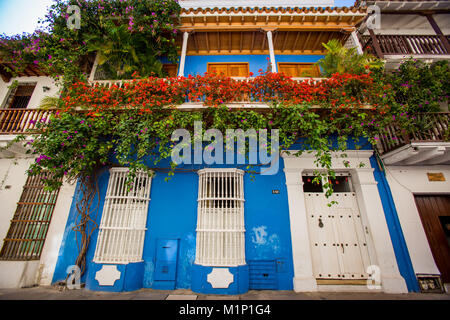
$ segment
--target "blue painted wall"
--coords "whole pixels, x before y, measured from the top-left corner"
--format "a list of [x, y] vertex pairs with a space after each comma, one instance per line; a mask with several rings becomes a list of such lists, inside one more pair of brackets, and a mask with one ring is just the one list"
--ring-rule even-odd
[[380, 195], [385, 216], [397, 262], [400, 273], [405, 280], [409, 291], [418, 292], [420, 291], [406, 243], [402, 230], [391, 191], [384, 173], [379, 166], [374, 155], [370, 160], [373, 168], [375, 168], [374, 173], [375, 179], [378, 183], [377, 185]]
[[[259, 70], [266, 71], [269, 65], [269, 55], [201, 55], [197, 56], [186, 56], [185, 69], [184, 75], [203, 75], [207, 70], [207, 63], [228, 62], [249, 62], [249, 71], [255, 75], [253, 76], [259, 75]], [[278, 62], [297, 62], [314, 63], [323, 57], [323, 55], [276, 55], [275, 60]]]
[[[206, 275], [212, 271], [210, 267], [198, 266], [194, 264], [195, 258], [198, 185], [198, 174], [194, 172], [176, 173], [170, 181], [165, 181], [166, 174], [157, 173], [152, 181], [151, 198], [148, 214], [146, 235], [143, 253], [143, 262], [118, 267], [124, 276], [111, 287], [101, 287], [95, 279], [95, 273], [102, 267], [92, 262], [97, 241], [98, 229], [93, 233], [91, 242], [87, 255], [87, 271], [82, 279], [90, 290], [117, 291], [125, 291], [143, 288], [168, 289], [173, 288], [190, 288], [204, 293], [234, 294], [248, 291], [248, 267], [230, 268], [230, 272], [234, 274], [236, 282], [227, 289], [213, 289], [206, 281]], [[281, 158], [278, 174], [269, 176], [256, 175], [252, 178], [246, 173], [244, 177], [245, 203], [245, 243], [246, 261], [255, 260], [283, 261], [284, 265], [277, 274], [277, 288], [281, 290], [292, 290], [293, 265], [287, 194], [283, 169], [284, 164]], [[400, 272], [405, 279], [410, 291], [418, 291], [417, 282], [387, 181], [377, 164], [375, 157], [371, 157], [371, 162], [385, 213], [387, 223]], [[154, 280], [156, 258], [156, 242], [162, 239], [177, 239], [179, 244], [176, 268], [176, 278], [174, 284]], [[74, 230], [76, 213], [74, 201], [71, 208], [53, 279], [54, 282], [66, 279], [66, 269], [75, 262], [77, 251]], [[99, 214], [95, 219], [99, 224], [110, 172], [105, 168], [98, 178], [100, 199]], [[357, 144], [362, 149], [372, 149], [364, 138]], [[355, 143], [349, 139], [348, 148], [355, 149]], [[279, 190], [279, 194], [273, 194], [271, 190]], [[292, 149], [298, 148], [301, 144], [295, 144]], [[169, 163], [162, 163], [162, 168]]]
[[275, 61], [278, 62], [288, 62], [307, 63], [315, 63], [320, 59], [324, 57], [324, 55], [275, 55]]
[[[196, 241], [197, 206], [198, 190], [198, 174], [194, 172], [187, 173], [177, 173], [170, 181], [165, 182], [166, 174], [158, 172], [152, 180], [151, 195], [147, 221], [147, 229], [143, 253], [143, 263], [118, 267], [124, 276], [111, 287], [100, 287], [95, 279], [95, 274], [102, 266], [92, 262], [97, 241], [98, 229], [93, 233], [91, 242], [87, 255], [87, 271], [82, 279], [87, 289], [109, 291], [124, 291], [142, 288], [151, 288], [166, 289], [166, 283], [155, 281], [154, 276], [156, 257], [156, 244], [158, 239], [179, 239], [179, 246], [175, 288], [192, 288], [193, 280], [202, 278], [202, 285], [197, 287], [205, 292], [226, 293], [230, 294], [248, 291], [248, 267], [231, 268], [231, 272], [236, 274], [236, 284], [227, 290], [212, 289], [205, 284], [208, 267], [194, 266]], [[245, 240], [246, 260], [283, 260], [284, 266], [277, 275], [279, 290], [293, 290], [293, 267], [287, 195], [282, 162], [278, 174], [270, 176], [255, 175], [253, 182], [248, 173], [244, 177], [245, 205]], [[73, 264], [76, 258], [77, 250], [73, 228], [76, 214], [74, 201], [71, 208], [53, 279], [53, 282], [65, 280], [67, 267]], [[100, 211], [96, 221], [100, 223], [109, 176], [109, 171], [105, 170], [99, 175]], [[279, 194], [272, 194], [272, 190], [279, 190]], [[160, 165], [168, 167], [168, 162]]]

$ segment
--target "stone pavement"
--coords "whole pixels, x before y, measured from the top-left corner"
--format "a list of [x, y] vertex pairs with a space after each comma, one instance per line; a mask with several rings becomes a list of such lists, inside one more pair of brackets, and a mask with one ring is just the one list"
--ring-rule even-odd
[[169, 291], [146, 289], [130, 292], [113, 293], [107, 292], [94, 292], [83, 289], [79, 290], [74, 290], [60, 289], [56, 287], [32, 287], [34, 288], [14, 289], [0, 289], [0, 300], [450, 300], [450, 294], [413, 293], [403, 294], [388, 294], [377, 292], [370, 293], [352, 292], [343, 293], [339, 292], [296, 293], [293, 291], [250, 291], [244, 294], [231, 296], [227, 295], [212, 295], [196, 294], [189, 290], [177, 290]]

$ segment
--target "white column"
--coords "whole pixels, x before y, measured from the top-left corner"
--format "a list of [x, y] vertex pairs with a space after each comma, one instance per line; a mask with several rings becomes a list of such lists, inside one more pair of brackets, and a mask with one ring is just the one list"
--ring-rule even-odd
[[[376, 265], [380, 268], [381, 286], [383, 291], [389, 293], [408, 293], [405, 281], [399, 272], [395, 255], [388, 229], [381, 200], [373, 173], [374, 168], [356, 168], [352, 177], [355, 177], [354, 185], [361, 214], [364, 218], [363, 223], [367, 225], [366, 236], [371, 238], [373, 246], [371, 251], [376, 255], [373, 258], [371, 254], [372, 264]], [[376, 261], [372, 260], [376, 257]]]
[[95, 80], [95, 76], [98, 66], [99, 63], [98, 62], [99, 58], [97, 57], [99, 56], [97, 52], [96, 55], [96, 57], [94, 63], [89, 77], [89, 81], [91, 82]]
[[313, 273], [312, 258], [308, 228], [305, 201], [303, 189], [302, 174], [302, 169], [284, 169], [286, 180], [289, 209], [292, 250], [293, 254], [294, 276], [293, 282], [294, 284], [294, 291], [299, 292], [306, 292], [317, 291], [317, 283]]
[[361, 55], [363, 54], [363, 51], [361, 45], [357, 36], [356, 31], [353, 31], [350, 36], [351, 36], [353, 42], [356, 48], [358, 54]]
[[185, 31], [183, 34], [183, 39], [181, 55], [178, 76], [184, 76], [185, 62], [187, 48], [187, 44], [189, 35], [189, 32]]
[[270, 59], [272, 72], [277, 72], [276, 64], [275, 59], [273, 43], [272, 35], [272, 31], [268, 30], [270, 31], [265, 32], [267, 33], [267, 38], [268, 42]]

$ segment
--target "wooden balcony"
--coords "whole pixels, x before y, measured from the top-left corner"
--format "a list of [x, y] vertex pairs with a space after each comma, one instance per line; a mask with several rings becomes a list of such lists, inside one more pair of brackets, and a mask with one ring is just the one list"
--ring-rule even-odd
[[[448, 43], [450, 36], [428, 35], [376, 35], [377, 43], [374, 43], [372, 36], [362, 36], [361, 40], [363, 49], [364, 51], [378, 56], [381, 58], [379, 53], [381, 52], [382, 56], [437, 56], [450, 55], [448, 48], [448, 44], [446, 44], [445, 41]], [[379, 47], [379, 51], [377, 50], [377, 46]]]
[[416, 127], [410, 132], [401, 129], [398, 125], [394, 124], [386, 128], [385, 131], [379, 138], [377, 147], [385, 163], [389, 165], [413, 165], [436, 164], [450, 164], [450, 112], [443, 112], [439, 113], [425, 113], [416, 115]]
[[27, 109], [0, 109], [0, 135], [17, 134], [22, 134], [34, 129], [39, 121], [44, 121], [56, 110]]

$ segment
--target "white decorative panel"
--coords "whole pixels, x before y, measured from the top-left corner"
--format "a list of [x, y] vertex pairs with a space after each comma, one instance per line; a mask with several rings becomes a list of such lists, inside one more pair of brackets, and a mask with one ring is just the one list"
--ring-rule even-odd
[[97, 271], [95, 278], [99, 283], [100, 286], [113, 286], [116, 280], [119, 280], [121, 276], [121, 272], [117, 270], [117, 266], [113, 265], [104, 265], [101, 270]]
[[211, 285], [214, 288], [228, 288], [230, 284], [234, 282], [234, 275], [230, 273], [228, 268], [213, 268], [212, 272], [207, 276], [207, 280]]
[[128, 168], [112, 168], [105, 200], [94, 260], [97, 263], [111, 263], [124, 264], [132, 262], [138, 262], [142, 260], [142, 256], [146, 226], [148, 207], [150, 199], [151, 178], [144, 172], [137, 172], [130, 190], [129, 191], [126, 182], [127, 180]]
[[196, 263], [209, 266], [236, 266], [245, 264], [244, 213], [244, 198], [243, 171], [235, 169], [208, 169], [199, 171], [199, 187], [197, 232]]

